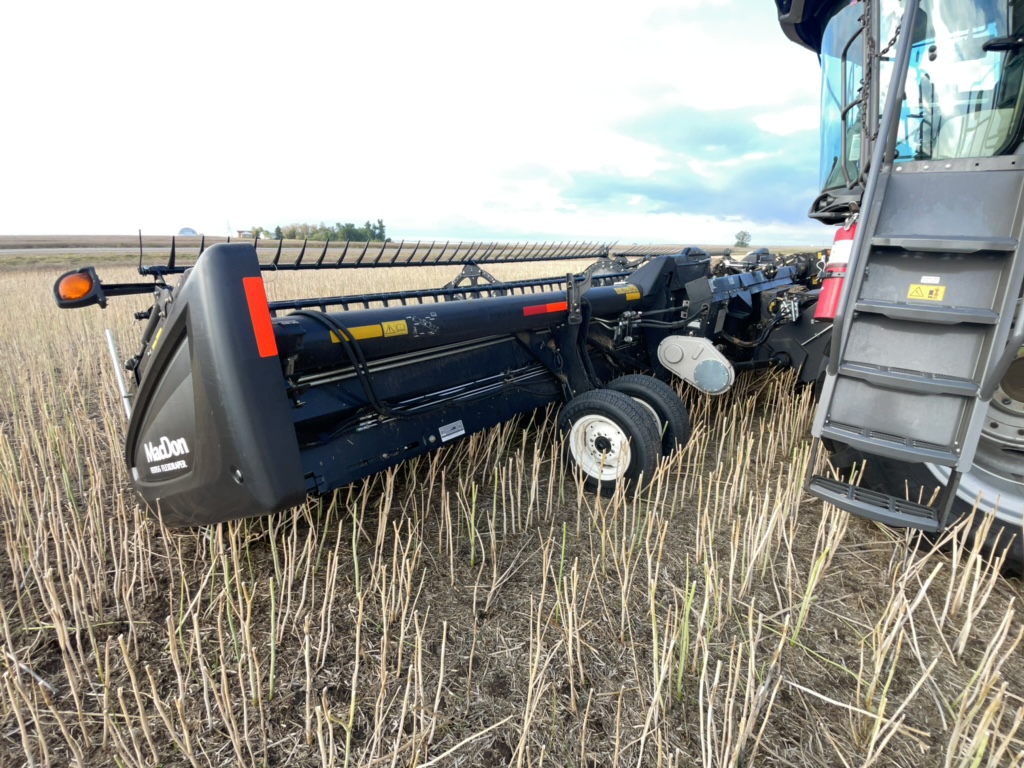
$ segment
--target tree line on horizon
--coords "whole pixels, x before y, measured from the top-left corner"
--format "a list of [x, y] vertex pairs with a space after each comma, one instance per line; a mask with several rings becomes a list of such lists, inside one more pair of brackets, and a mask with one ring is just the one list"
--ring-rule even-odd
[[374, 224], [368, 220], [361, 227], [350, 222], [346, 223], [336, 222], [333, 226], [322, 222], [318, 224], [294, 223], [282, 226], [278, 225], [271, 229], [260, 227], [252, 227], [253, 237], [276, 240], [287, 239], [295, 239], [325, 241], [352, 241], [356, 242], [379, 241], [389, 242], [383, 220], [379, 218]]

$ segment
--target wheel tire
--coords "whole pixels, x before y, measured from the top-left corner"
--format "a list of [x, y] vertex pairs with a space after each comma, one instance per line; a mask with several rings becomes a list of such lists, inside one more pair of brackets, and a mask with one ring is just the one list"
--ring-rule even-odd
[[685, 446], [691, 434], [691, 429], [686, 408], [674, 389], [664, 382], [649, 375], [631, 374], [612, 379], [604, 388], [624, 393], [637, 401], [656, 417], [657, 427], [661, 441], [661, 451], [663, 456], [667, 456], [677, 449]]
[[[909, 498], [916, 501], [920, 497], [928, 500], [940, 483], [925, 465], [904, 462], [879, 456], [868, 456], [865, 475], [861, 485], [900, 498]], [[987, 556], [1006, 553], [1003, 570], [1008, 575], [1024, 576], [1024, 531], [1021, 526], [993, 516], [986, 539], [981, 544], [981, 551]], [[950, 517], [950, 523], [972, 515], [972, 505], [958, 497], [953, 504]], [[974, 545], [982, 525], [985, 521], [986, 513], [979, 511], [973, 518], [966, 532], [967, 544]]]
[[604, 495], [611, 495], [622, 486], [627, 494], [640, 490], [641, 482], [649, 480], [656, 470], [661, 452], [661, 438], [655, 427], [654, 420], [645, 408], [623, 392], [601, 389], [582, 393], [565, 404], [560, 413], [558, 423], [569, 464], [580, 469], [588, 489], [600, 491]]

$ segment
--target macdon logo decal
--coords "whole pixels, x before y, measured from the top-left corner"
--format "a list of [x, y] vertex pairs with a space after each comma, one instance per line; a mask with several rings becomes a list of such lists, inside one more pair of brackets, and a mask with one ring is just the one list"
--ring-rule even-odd
[[[165, 436], [162, 436], [158, 444], [154, 445], [151, 441], [144, 444], [146, 459], [149, 464], [166, 461], [171, 458], [185, 455], [190, 453], [185, 437], [172, 440]], [[179, 463], [183, 464], [183, 462], [174, 462]]]

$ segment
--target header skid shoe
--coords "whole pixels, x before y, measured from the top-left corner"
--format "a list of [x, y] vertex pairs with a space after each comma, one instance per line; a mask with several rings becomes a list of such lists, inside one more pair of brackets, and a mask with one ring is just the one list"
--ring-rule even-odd
[[145, 368], [127, 434], [125, 458], [135, 486], [147, 504], [170, 526], [209, 524], [273, 512], [300, 502], [305, 497], [305, 484], [280, 362], [278, 358], [256, 250], [250, 243], [216, 244], [206, 251], [176, 289], [166, 317], [143, 353]]

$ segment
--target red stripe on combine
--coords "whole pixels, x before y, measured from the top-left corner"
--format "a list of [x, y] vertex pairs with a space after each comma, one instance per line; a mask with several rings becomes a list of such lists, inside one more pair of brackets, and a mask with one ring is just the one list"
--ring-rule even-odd
[[259, 353], [261, 357], [269, 357], [278, 355], [278, 351], [272, 325], [264, 284], [262, 277], [243, 277], [243, 284]]
[[529, 316], [567, 311], [567, 301], [558, 302], [539, 305], [528, 306], [523, 309], [524, 316]]

